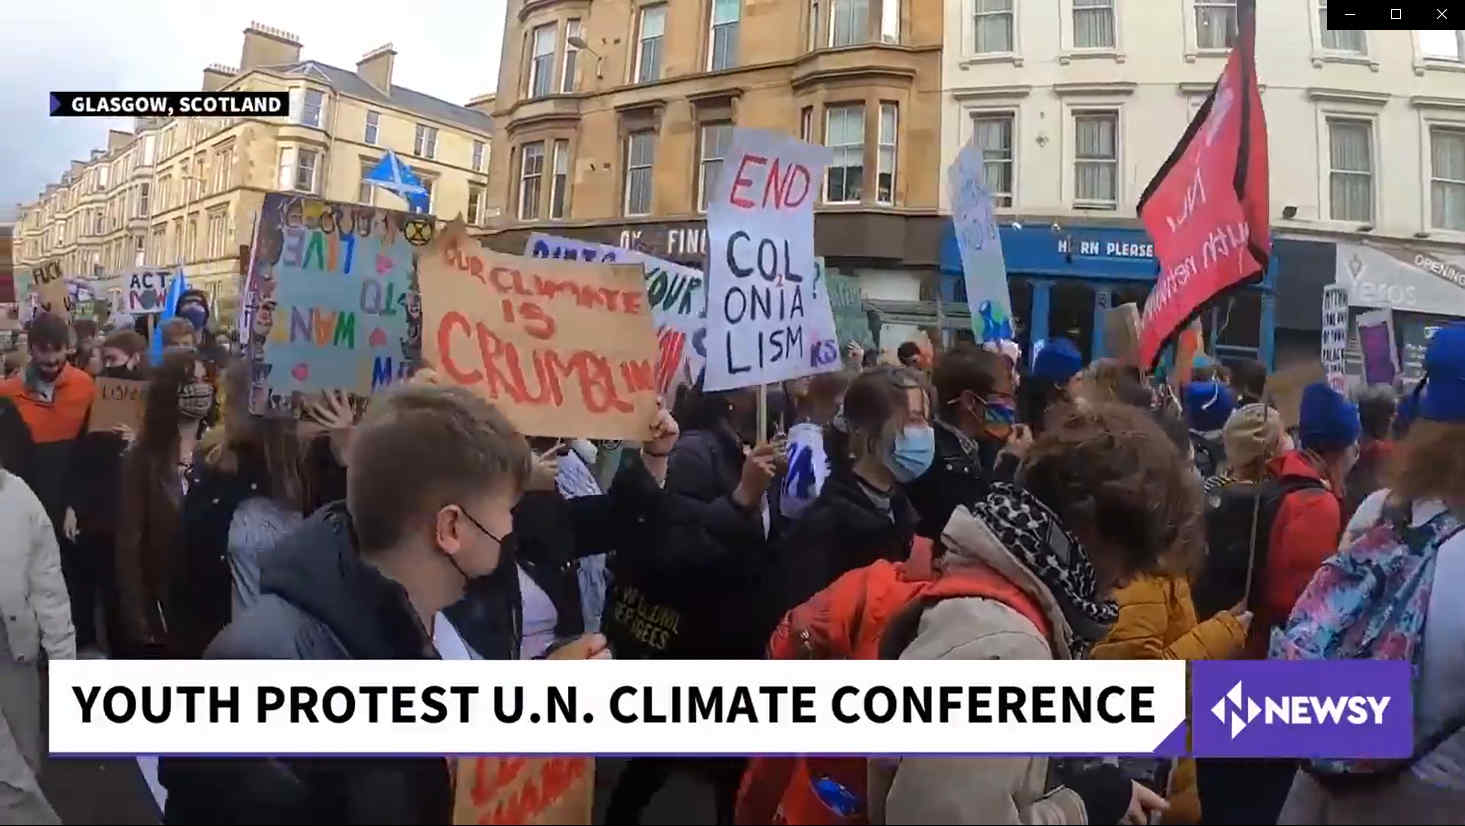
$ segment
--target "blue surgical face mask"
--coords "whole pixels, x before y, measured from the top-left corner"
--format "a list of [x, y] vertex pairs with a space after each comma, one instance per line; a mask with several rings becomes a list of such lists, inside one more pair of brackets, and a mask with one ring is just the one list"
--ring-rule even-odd
[[907, 483], [921, 476], [929, 469], [934, 457], [934, 431], [931, 426], [911, 424], [907, 426], [895, 437], [884, 463], [898, 482]]

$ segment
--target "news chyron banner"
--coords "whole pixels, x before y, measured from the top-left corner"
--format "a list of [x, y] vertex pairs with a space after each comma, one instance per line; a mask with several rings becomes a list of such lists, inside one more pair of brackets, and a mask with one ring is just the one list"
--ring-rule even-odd
[[49, 697], [52, 755], [258, 755], [515, 754], [730, 755], [831, 754], [966, 755], [1013, 754], [1183, 754], [1186, 742], [1186, 667], [1177, 661], [549, 661], [277, 661], [264, 668], [254, 661], [126, 661], [74, 660], [52, 662]]

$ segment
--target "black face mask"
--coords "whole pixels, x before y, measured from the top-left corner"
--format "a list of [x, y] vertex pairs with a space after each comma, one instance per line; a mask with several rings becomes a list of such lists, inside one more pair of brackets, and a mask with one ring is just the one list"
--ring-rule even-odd
[[100, 375], [105, 378], [134, 380], [142, 378], [142, 374], [141, 370], [124, 366], [104, 367]]

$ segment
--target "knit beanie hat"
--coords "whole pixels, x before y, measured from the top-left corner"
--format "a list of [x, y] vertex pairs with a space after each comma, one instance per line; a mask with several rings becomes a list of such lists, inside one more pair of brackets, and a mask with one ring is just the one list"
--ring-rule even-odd
[[1048, 379], [1056, 384], [1064, 384], [1083, 367], [1082, 357], [1076, 345], [1067, 338], [1055, 337], [1040, 341], [1035, 350], [1032, 376]]
[[1419, 404], [1419, 418], [1453, 423], [1465, 421], [1465, 323], [1454, 323], [1438, 329], [1430, 341], [1425, 358], [1425, 384]]
[[1284, 428], [1279, 412], [1260, 403], [1253, 403], [1237, 409], [1226, 422], [1223, 431], [1223, 442], [1228, 462], [1234, 467], [1245, 467], [1264, 457], [1270, 457], [1280, 452]]
[[1207, 382], [1192, 382], [1184, 388], [1184, 405], [1190, 427], [1195, 430], [1206, 432], [1222, 429], [1235, 408], [1235, 399], [1231, 390], [1225, 385], [1215, 381]]
[[1305, 450], [1330, 451], [1343, 449], [1356, 442], [1362, 429], [1356, 406], [1323, 382], [1316, 382], [1305, 387], [1301, 400], [1299, 415], [1299, 434], [1301, 445]]

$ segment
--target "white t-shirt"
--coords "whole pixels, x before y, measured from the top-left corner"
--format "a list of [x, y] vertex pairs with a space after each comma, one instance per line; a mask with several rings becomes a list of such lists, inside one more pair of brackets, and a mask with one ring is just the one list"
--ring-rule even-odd
[[[1465, 711], [1465, 631], [1465, 601], [1458, 597], [1465, 588], [1465, 530], [1446, 541], [1438, 550], [1434, 580], [1427, 608], [1417, 701], [1415, 709], [1415, 730], [1422, 737], [1434, 736]], [[1412, 770], [1427, 782], [1465, 791], [1465, 732], [1457, 734], [1418, 762]], [[1349, 543], [1378, 522], [1389, 491], [1385, 489], [1372, 494], [1362, 502], [1345, 531], [1344, 544]], [[1415, 503], [1411, 521], [1412, 526], [1421, 526], [1445, 510], [1445, 505], [1437, 499]]]

